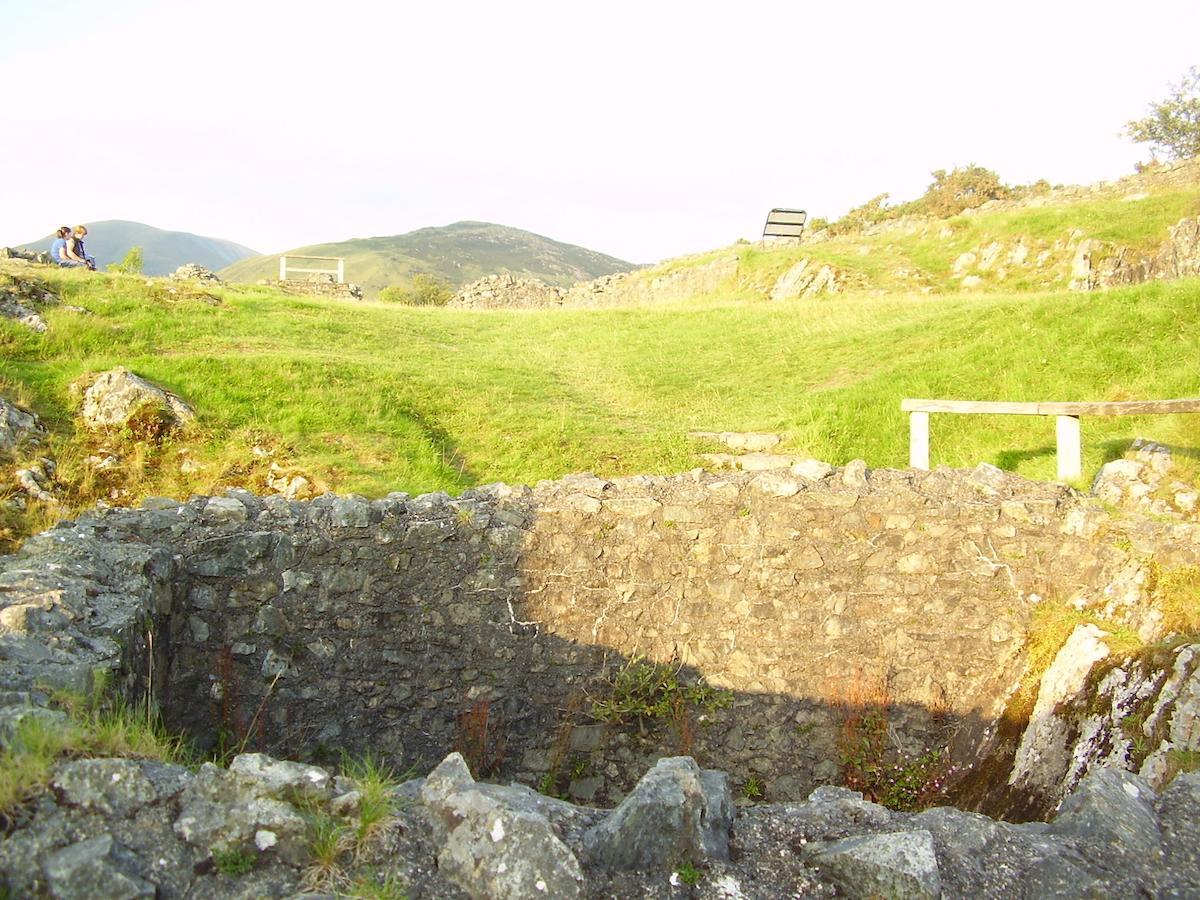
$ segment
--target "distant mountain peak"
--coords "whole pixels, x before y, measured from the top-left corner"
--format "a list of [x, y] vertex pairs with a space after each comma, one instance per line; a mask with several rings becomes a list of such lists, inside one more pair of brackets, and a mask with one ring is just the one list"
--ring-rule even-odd
[[[475, 220], [463, 220], [440, 226], [427, 226], [403, 234], [362, 238], [296, 248], [287, 253], [345, 257], [347, 278], [373, 293], [389, 285], [402, 283], [418, 272], [438, 276], [457, 288], [488, 274], [503, 272], [538, 279], [560, 287], [635, 268], [634, 264], [582, 247], [562, 242], [520, 228]], [[227, 267], [221, 274], [229, 280], [249, 282], [275, 277], [277, 254], [244, 260]]]

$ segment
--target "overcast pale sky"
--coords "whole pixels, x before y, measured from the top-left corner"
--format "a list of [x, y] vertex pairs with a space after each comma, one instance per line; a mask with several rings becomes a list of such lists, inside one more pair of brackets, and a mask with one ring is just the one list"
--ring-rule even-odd
[[475, 219], [513, 225], [642, 263], [756, 236], [770, 206], [794, 206], [831, 218], [880, 192], [906, 200], [923, 192], [932, 169], [978, 162], [1007, 180], [1083, 183], [1125, 175], [1149, 152], [1118, 133], [1199, 59], [1200, 2], [1148, 2], [865, 3], [741, 2], [381, 2], [81, 0], [0, 0], [0, 83], [6, 87], [0, 142], [0, 245], [34, 239], [62, 223], [120, 218], [235, 240], [263, 252]]

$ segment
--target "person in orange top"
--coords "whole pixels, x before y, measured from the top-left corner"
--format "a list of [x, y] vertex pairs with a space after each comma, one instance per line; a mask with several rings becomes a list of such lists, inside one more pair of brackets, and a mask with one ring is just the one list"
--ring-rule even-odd
[[95, 258], [87, 255], [83, 239], [87, 234], [86, 226], [79, 225], [74, 228], [73, 234], [67, 241], [65, 250], [68, 258], [92, 270], [96, 270], [96, 262]]

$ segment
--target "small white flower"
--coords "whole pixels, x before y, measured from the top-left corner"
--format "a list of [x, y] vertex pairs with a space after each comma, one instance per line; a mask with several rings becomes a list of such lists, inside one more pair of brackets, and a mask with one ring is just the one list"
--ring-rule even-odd
[[535, 888], [540, 892], [546, 892], [547, 888], [546, 881], [539, 879], [535, 884]]

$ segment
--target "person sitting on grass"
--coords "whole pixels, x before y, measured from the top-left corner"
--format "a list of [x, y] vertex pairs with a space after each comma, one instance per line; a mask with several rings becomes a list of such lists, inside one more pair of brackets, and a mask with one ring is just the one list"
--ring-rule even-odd
[[55, 239], [50, 248], [50, 256], [53, 263], [60, 266], [67, 267], [77, 266], [79, 263], [73, 262], [67, 254], [67, 238], [71, 235], [70, 227], [64, 226], [57, 230]]
[[67, 239], [67, 252], [70, 257], [83, 263], [89, 269], [94, 271], [96, 267], [95, 257], [87, 256], [83, 239], [87, 234], [87, 227], [78, 224], [74, 230], [72, 237]]

